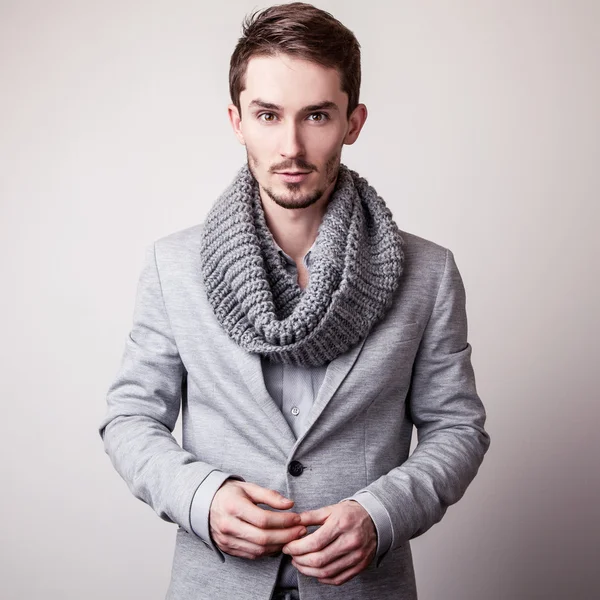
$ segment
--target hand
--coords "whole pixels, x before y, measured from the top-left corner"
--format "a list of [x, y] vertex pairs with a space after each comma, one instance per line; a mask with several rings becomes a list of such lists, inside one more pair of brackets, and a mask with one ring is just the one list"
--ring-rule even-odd
[[215, 494], [210, 508], [209, 519], [210, 532], [213, 540], [222, 551], [233, 556], [251, 559], [278, 554], [285, 544], [306, 534], [306, 528], [300, 524], [300, 515], [289, 512], [276, 512], [259, 508], [256, 503], [265, 504], [275, 509], [289, 510], [295, 503], [276, 492], [251, 483], [228, 479]]
[[367, 567], [375, 556], [377, 541], [376, 529], [370, 515], [357, 501], [345, 501], [340, 503], [300, 514], [302, 525], [322, 525], [319, 529], [303, 538], [286, 544], [281, 551], [293, 557], [292, 563], [302, 574], [317, 578], [320, 583], [340, 585], [348, 581]]

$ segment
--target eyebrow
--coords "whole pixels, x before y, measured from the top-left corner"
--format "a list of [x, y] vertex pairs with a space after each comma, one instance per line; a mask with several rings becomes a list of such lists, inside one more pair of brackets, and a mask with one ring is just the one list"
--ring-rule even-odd
[[[331, 101], [324, 101], [319, 103], [305, 106], [301, 110], [301, 112], [313, 112], [321, 110], [332, 110], [339, 111], [338, 105]], [[282, 112], [285, 110], [281, 106], [258, 99], [254, 99], [249, 103], [249, 108], [255, 107]]]

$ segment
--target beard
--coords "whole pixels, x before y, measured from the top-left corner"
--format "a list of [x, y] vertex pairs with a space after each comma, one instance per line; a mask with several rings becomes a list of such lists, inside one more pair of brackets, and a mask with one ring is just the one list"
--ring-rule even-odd
[[[279, 206], [286, 209], [301, 209], [306, 208], [314, 204], [318, 201], [333, 182], [337, 179], [341, 157], [341, 147], [338, 152], [328, 159], [324, 166], [325, 178], [325, 182], [316, 189], [307, 192], [303, 194], [301, 190], [303, 182], [294, 183], [283, 182], [289, 193], [277, 193], [270, 187], [261, 185], [257, 173], [259, 164], [256, 158], [251, 155], [246, 148], [248, 166], [251, 173], [259, 185], [270, 198]], [[295, 161], [295, 165], [297, 169], [315, 171], [314, 167], [300, 159]], [[292, 168], [287, 166], [284, 168]]]

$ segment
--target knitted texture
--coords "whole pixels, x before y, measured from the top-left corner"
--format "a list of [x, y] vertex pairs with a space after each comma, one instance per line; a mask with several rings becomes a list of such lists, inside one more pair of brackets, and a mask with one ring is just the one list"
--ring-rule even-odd
[[403, 240], [387, 206], [365, 179], [341, 163], [337, 181], [318, 231], [316, 243], [312, 252], [308, 286], [304, 290], [285, 268], [266, 222], [258, 185], [246, 164], [239, 171], [231, 184], [213, 205], [205, 221], [201, 245], [202, 273], [208, 299], [218, 320], [231, 339], [247, 351], [265, 356], [274, 361], [301, 366], [322, 366], [355, 346], [384, 315], [391, 305], [404, 266]]

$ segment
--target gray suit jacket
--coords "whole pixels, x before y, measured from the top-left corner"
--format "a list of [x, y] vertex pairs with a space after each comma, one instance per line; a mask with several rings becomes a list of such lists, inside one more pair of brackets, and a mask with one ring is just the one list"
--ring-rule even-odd
[[[476, 474], [491, 441], [484, 428], [486, 413], [476, 391], [467, 332], [464, 288], [451, 251], [404, 231], [405, 268], [393, 306], [362, 342], [330, 363], [312, 409], [306, 433], [297, 439], [265, 387], [260, 357], [242, 350], [223, 332], [206, 298], [200, 274], [199, 251], [201, 224], [162, 238], [149, 248], [139, 284], [133, 323], [118, 375], [108, 391], [108, 411], [99, 428], [107, 453], [134, 495], [151, 506], [162, 519], [179, 524], [167, 600], [218, 600], [222, 598], [269, 600], [282, 557], [270, 557], [252, 561], [225, 555], [225, 562], [190, 530], [190, 507], [194, 493], [205, 477], [215, 469], [233, 473], [292, 498], [297, 512], [335, 503], [365, 489], [386, 506], [392, 520], [393, 540], [388, 553], [342, 587], [329, 586], [299, 574], [299, 589], [302, 600], [355, 599], [366, 598], [415, 600], [417, 595], [409, 540], [425, 532], [442, 518], [449, 505], [459, 500]], [[172, 435], [181, 408], [183, 437], [181, 447]], [[413, 425], [417, 427], [418, 445], [409, 457]], [[292, 460], [304, 466], [300, 475], [287, 471]]]

